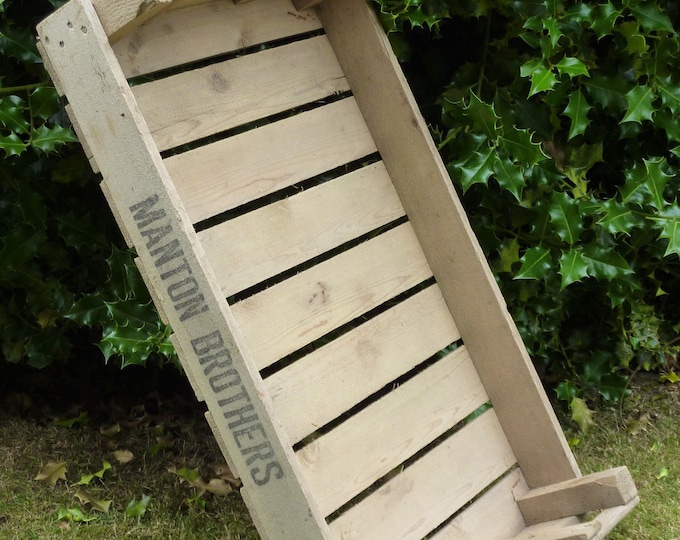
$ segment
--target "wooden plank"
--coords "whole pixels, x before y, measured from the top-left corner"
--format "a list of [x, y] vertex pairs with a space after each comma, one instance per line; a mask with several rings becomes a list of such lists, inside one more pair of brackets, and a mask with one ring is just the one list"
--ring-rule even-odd
[[346, 540], [377, 538], [409, 540], [418, 540], [438, 526], [457, 510], [510, 468], [516, 462], [493, 410], [489, 410], [417, 461], [330, 524], [334, 537]]
[[615, 527], [626, 515], [632, 511], [639, 502], [639, 497], [636, 496], [624, 505], [613, 507], [602, 511], [590, 521], [579, 523], [579, 519], [575, 517], [542, 523], [530, 526], [520, 533], [512, 538], [512, 540], [528, 540], [532, 539], [551, 540], [605, 540]]
[[198, 236], [215, 273], [223, 279], [223, 293], [228, 296], [280, 273], [405, 215], [403, 208], [382, 163], [377, 163], [347, 175], [239, 217], [202, 232]]
[[[337, 55], [384, 161], [465, 342], [530, 486], [537, 487], [580, 476], [578, 467], [516, 328], [509, 315], [497, 285], [454, 190], [445, 168], [382, 28], [364, 0], [324, 0], [316, 9]], [[380, 81], [380, 91], [376, 91], [376, 81]]]
[[177, 189], [194, 223], [358, 159], [375, 152], [375, 145], [352, 97], [333, 103], [166, 159], [165, 164], [174, 180]]
[[508, 474], [471, 505], [463, 511], [437, 533], [431, 536], [429, 540], [482, 540], [508, 538], [524, 530], [526, 525], [514, 499], [513, 492], [528, 489], [519, 468]]
[[588, 512], [625, 505], [637, 496], [637, 489], [628, 469], [624, 467], [618, 467], [576, 479], [565, 481], [560, 483], [531, 490], [526, 493], [517, 496], [517, 502], [527, 524], [531, 525], [570, 516], [583, 514]]
[[318, 29], [322, 27], [313, 11], [298, 13], [291, 7], [289, 0], [262, 0], [237, 6], [231, 2], [220, 0], [214, 0], [201, 4], [175, 7], [174, 2], [170, 8], [142, 25], [112, 45], [126, 77], [136, 76], [235, 51], [247, 47]]
[[350, 408], [458, 339], [459, 335], [437, 285], [434, 284], [315, 351], [266, 379], [265, 385], [272, 398], [277, 417], [281, 422], [292, 443], [296, 443], [317, 429], [339, 416]]
[[234, 316], [259, 369], [263, 368], [306, 345], [429, 278], [431, 273], [410, 225], [406, 223], [333, 258], [317, 265], [289, 279], [231, 306]]
[[344, 422], [328, 433], [316, 439], [297, 452], [301, 468], [316, 498], [322, 513], [327, 516], [401, 464], [484, 404], [488, 399], [465, 348], [461, 347]]
[[296, 9], [301, 10], [305, 10], [313, 7], [319, 4], [323, 0], [293, 0], [294, 6], [295, 4]]
[[348, 86], [326, 37], [318, 36], [223, 62], [133, 87], [133, 92], [158, 147], [162, 151], [277, 113], [347, 90]]
[[116, 40], [118, 36], [130, 31], [136, 27], [169, 7], [172, 0], [93, 0], [93, 4], [105, 32], [112, 40]]
[[237, 326], [197, 245], [197, 240], [139, 111], [90, 0], [72, 0], [38, 26], [38, 32], [51, 66], [57, 70], [68, 100], [106, 180], [111, 196], [144, 265], [158, 297], [164, 299], [165, 311], [185, 354], [184, 362], [192, 364], [197, 384], [233, 461], [236, 473], [241, 477], [249, 496], [260, 510], [263, 532], [273, 538], [331, 538], [328, 528], [309, 494], [291, 449], [280, 441], [286, 437], [279, 424], [271, 419], [271, 402], [239, 334]]

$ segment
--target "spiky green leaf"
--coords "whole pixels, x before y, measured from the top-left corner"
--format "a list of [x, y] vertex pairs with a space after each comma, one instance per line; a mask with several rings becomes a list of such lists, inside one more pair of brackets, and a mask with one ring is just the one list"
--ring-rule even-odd
[[636, 2], [629, 6], [630, 11], [640, 24], [647, 32], [662, 31], [674, 33], [674, 28], [672, 23], [668, 16], [663, 12], [659, 4], [646, 2]]
[[554, 192], [552, 198], [549, 213], [556, 232], [564, 242], [574, 246], [583, 230], [583, 225], [579, 208], [577, 202], [565, 193], [559, 192]]
[[564, 110], [564, 114], [571, 119], [571, 123], [569, 131], [568, 140], [572, 139], [578, 135], [583, 135], [590, 122], [588, 115], [592, 107], [585, 96], [580, 90], [575, 90], [570, 96], [568, 104]]
[[531, 75], [531, 85], [528, 96], [530, 97], [540, 92], [552, 90], [558, 81], [554, 73], [546, 68], [542, 65], [538, 65], [533, 71]]
[[551, 251], [538, 245], [528, 250], [520, 260], [523, 264], [514, 279], [532, 279], [541, 280], [545, 279], [553, 265]]
[[20, 134], [27, 134], [30, 130], [30, 124], [26, 116], [26, 106], [24, 101], [19, 96], [11, 95], [0, 99], [0, 125], [8, 129], [12, 132]]
[[652, 120], [655, 110], [653, 103], [656, 98], [653, 88], [647, 85], [639, 85], [631, 89], [625, 96], [628, 104], [627, 110], [621, 122], [636, 122], [640, 123], [645, 120]]
[[494, 169], [495, 177], [500, 187], [508, 191], [514, 196], [517, 201], [521, 201], [522, 197], [522, 191], [525, 186], [524, 176], [520, 167], [514, 164], [506, 157], [499, 157], [494, 164]]
[[56, 151], [57, 146], [68, 143], [77, 142], [77, 139], [69, 127], [57, 126], [51, 128], [44, 124], [35, 131], [30, 144], [35, 148], [47, 154]]
[[561, 284], [561, 289], [565, 288], [571, 284], [579, 281], [588, 276], [588, 262], [583, 255], [582, 252], [576, 249], [572, 249], [561, 254], [560, 259], [560, 268], [559, 272], [562, 277]]
[[569, 57], [563, 57], [555, 66], [560, 75], [566, 75], [572, 78], [581, 75], [588, 77], [590, 76], [587, 66], [577, 58]]

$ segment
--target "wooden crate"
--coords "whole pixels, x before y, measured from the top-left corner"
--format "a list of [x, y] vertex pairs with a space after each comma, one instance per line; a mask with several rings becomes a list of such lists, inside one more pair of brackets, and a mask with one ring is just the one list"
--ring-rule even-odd
[[[306, 3], [274, 0], [234, 3], [230, 0], [72, 0], [39, 25], [39, 47], [58, 90], [68, 98], [68, 111], [126, 239], [137, 250], [140, 269], [164, 319], [174, 328], [173, 341], [198, 398], [207, 403], [207, 418], [232, 469], [243, 480], [243, 495], [263, 539], [602, 539], [639, 501], [626, 467], [582, 477], [381, 27], [364, 0], [329, 0]], [[602, 511], [586, 522], [578, 516], [592, 511]]]

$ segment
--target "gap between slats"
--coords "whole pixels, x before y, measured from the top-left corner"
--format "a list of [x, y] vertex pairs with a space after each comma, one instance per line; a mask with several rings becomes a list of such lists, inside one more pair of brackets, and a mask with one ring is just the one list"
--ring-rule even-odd
[[294, 10], [289, 0], [262, 0], [238, 5], [231, 1], [218, 0], [190, 6], [182, 5], [187, 3], [175, 1], [167, 10], [153, 18], [116, 42], [112, 46], [126, 77], [138, 76], [216, 56], [322, 28], [313, 10], [298, 12]]
[[135, 86], [132, 90], [159, 150], [163, 151], [225, 130], [341, 92], [348, 91], [349, 87], [326, 36], [318, 36], [312, 38], [198, 69], [181, 73], [167, 78]]
[[375, 146], [354, 99], [350, 97], [188, 152], [166, 158], [164, 162], [180, 196], [193, 222], [197, 222], [356, 160], [375, 152]]
[[331, 431], [302, 448], [297, 454], [300, 466], [309, 485], [315, 494], [322, 513], [328, 515], [436, 439], [485, 403], [488, 399], [465, 347], [460, 347]]
[[457, 340], [460, 336], [441, 295], [438, 286], [434, 284], [357, 327], [265, 379], [265, 385], [273, 401], [276, 414], [293, 444], [335, 419], [358, 403], [415, 367], [420, 363]]
[[334, 180], [239, 217], [200, 233], [199, 238], [213, 269], [223, 282], [222, 291], [227, 297], [313, 258], [331, 249], [380, 227], [404, 215], [404, 209], [381, 162]]
[[409, 223], [405, 223], [263, 291], [233, 305], [232, 312], [241, 330], [258, 369], [262, 369], [388, 300], [430, 278], [432, 273]]
[[515, 464], [514, 456], [495, 414], [492, 408], [452, 435], [357, 504], [329, 524], [335, 538], [346, 540], [374, 538], [387, 538], [397, 540], [420, 540]]

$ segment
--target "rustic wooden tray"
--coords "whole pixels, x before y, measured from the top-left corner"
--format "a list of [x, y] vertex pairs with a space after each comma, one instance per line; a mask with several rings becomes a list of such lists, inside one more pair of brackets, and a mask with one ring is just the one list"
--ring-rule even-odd
[[[634, 483], [625, 467], [582, 477], [381, 27], [364, 0], [329, 0], [294, 4], [287, 0], [259, 0], [235, 4], [229, 0], [72, 0], [39, 25], [39, 47], [58, 90], [68, 99], [68, 111], [126, 239], [138, 251], [138, 262], [158, 309], [174, 331], [174, 343], [198, 398], [207, 403], [207, 417], [233, 471], [244, 481], [242, 492], [261, 536], [270, 539], [602, 539], [638, 502]], [[580, 515], [603, 510], [585, 522]]]

